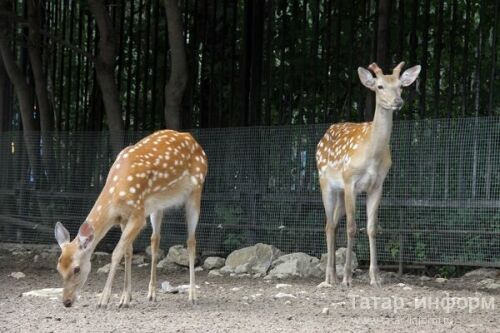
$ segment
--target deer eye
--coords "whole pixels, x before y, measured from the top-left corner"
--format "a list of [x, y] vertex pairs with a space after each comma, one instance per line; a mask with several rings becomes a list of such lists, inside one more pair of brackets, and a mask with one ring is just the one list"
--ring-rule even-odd
[[80, 267], [78, 266], [74, 268], [73, 272], [74, 274], [78, 274], [80, 271]]
[[376, 87], [380, 90], [383, 90], [385, 88], [381, 85], [379, 85]]

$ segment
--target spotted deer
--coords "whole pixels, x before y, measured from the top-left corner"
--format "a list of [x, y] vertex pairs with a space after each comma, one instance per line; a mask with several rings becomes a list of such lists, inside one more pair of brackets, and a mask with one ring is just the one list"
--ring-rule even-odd
[[393, 118], [393, 112], [400, 109], [404, 103], [401, 97], [402, 88], [411, 85], [418, 77], [421, 67], [418, 65], [408, 69], [400, 76], [404, 63], [402, 62], [395, 67], [390, 75], [384, 75], [381, 69], [374, 63], [368, 67], [375, 75], [366, 69], [359, 67], [358, 72], [361, 83], [369, 89], [375, 92], [376, 98], [376, 106], [373, 121], [364, 123], [341, 123], [331, 125], [317, 145], [316, 158], [323, 203], [326, 215], [326, 225], [325, 229], [328, 251], [325, 280], [318, 287], [328, 287], [337, 282], [335, 252], [335, 241], [339, 221], [345, 214], [347, 218], [347, 247], [343, 283], [345, 287], [350, 287], [352, 283], [352, 253], [356, 231], [355, 213], [356, 197], [361, 192], [367, 192], [367, 231], [369, 239], [370, 255], [370, 264], [369, 273], [371, 285], [380, 286], [378, 271], [376, 249], [376, 230], [378, 209], [382, 193], [383, 182], [392, 164], [389, 143], [391, 135]]
[[156, 267], [160, 237], [160, 230], [164, 210], [172, 207], [185, 205], [188, 235], [187, 242], [189, 261], [189, 274], [190, 280], [189, 299], [192, 303], [196, 301], [194, 268], [196, 245], [195, 232], [199, 217], [201, 196], [207, 170], [207, 158], [202, 148], [189, 133], [182, 133], [170, 130], [161, 130], [144, 138], [134, 145], [124, 148], [117, 157], [109, 172], [105, 185], [84, 223], [80, 226], [78, 234], [71, 243], [69, 232], [59, 221], [55, 225], [55, 236], [62, 250], [56, 267], [63, 279], [63, 304], [69, 308], [74, 302], [78, 292], [86, 281], [91, 269], [91, 255], [99, 242], [113, 226], [120, 225], [122, 232], [121, 237], [113, 252], [111, 266], [107, 280], [97, 306], [107, 306], [110, 298], [113, 280], [122, 257], [125, 257], [125, 268], [124, 287], [119, 306], [128, 307], [131, 300], [131, 262], [133, 250], [133, 242], [146, 224], [145, 218], [150, 215], [152, 228], [151, 245], [152, 259], [148, 298], [153, 301], [156, 299]]

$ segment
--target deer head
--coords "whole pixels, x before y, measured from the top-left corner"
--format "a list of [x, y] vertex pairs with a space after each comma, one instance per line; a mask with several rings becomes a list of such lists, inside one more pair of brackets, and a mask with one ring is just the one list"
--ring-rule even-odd
[[62, 299], [64, 306], [69, 307], [73, 304], [79, 291], [86, 281], [91, 269], [91, 263], [92, 245], [94, 241], [94, 228], [88, 222], [84, 222], [80, 228], [77, 236], [74, 240], [70, 242], [70, 235], [67, 229], [58, 221], [55, 227], [55, 237], [62, 250], [62, 252], [58, 260], [57, 269], [63, 280], [63, 294]]
[[419, 74], [421, 69], [420, 64], [405, 70], [401, 76], [400, 74], [405, 62], [402, 62], [395, 67], [390, 75], [384, 75], [382, 71], [376, 63], [372, 63], [368, 68], [375, 74], [375, 78], [370, 71], [361, 67], [358, 68], [358, 74], [362, 84], [369, 89], [375, 92], [376, 96], [376, 104], [384, 109], [395, 111], [400, 109], [403, 105], [403, 100], [401, 97], [402, 87], [406, 87], [410, 85], [415, 81]]

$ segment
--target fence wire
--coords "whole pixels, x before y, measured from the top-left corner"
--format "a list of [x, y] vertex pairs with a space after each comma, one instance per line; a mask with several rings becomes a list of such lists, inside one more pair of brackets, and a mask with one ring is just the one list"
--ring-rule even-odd
[[[385, 182], [383, 198], [379, 212], [378, 240], [377, 244], [379, 261], [391, 262], [424, 263], [500, 266], [500, 118], [469, 118], [465, 119], [407, 121], [395, 122], [391, 142], [393, 166]], [[209, 159], [209, 169], [202, 200], [202, 210], [197, 233], [198, 249], [205, 254], [226, 254], [234, 249], [260, 242], [272, 244], [286, 252], [302, 251], [316, 256], [326, 252], [324, 229], [325, 220], [315, 163], [315, 148], [328, 124], [303, 126], [210, 129], [197, 129], [192, 132], [203, 147]], [[26, 137], [20, 131], [0, 135], [0, 201], [0, 242], [54, 243], [53, 228], [56, 221], [62, 221], [73, 237], [90, 210], [105, 181], [108, 169], [113, 161], [109, 135], [105, 133], [55, 133], [46, 138]], [[185, 243], [186, 233], [183, 209], [166, 213], [162, 234], [161, 247]], [[365, 198], [360, 196], [356, 215], [358, 228], [356, 251], [360, 260], [368, 260], [369, 252], [366, 225]], [[99, 247], [104, 250], [112, 250], [120, 235], [119, 227], [111, 230]], [[151, 232], [149, 224], [134, 244], [136, 250], [148, 246]], [[125, 142], [133, 143], [149, 133], [128, 133]], [[345, 245], [345, 219], [339, 228], [338, 245]], [[33, 147], [31, 155], [26, 141]]]

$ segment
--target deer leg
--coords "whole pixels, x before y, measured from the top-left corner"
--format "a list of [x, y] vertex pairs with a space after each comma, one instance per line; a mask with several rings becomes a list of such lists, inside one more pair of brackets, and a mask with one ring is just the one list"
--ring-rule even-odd
[[120, 239], [113, 252], [111, 265], [107, 280], [99, 301], [98, 303], [98, 307], [104, 307], [108, 304], [110, 299], [113, 281], [119, 264], [129, 246], [132, 246], [133, 242], [141, 230], [144, 224], [144, 216], [132, 216], [128, 221], [123, 231]]
[[346, 184], [344, 193], [346, 213], [347, 219], [347, 248], [346, 255], [343, 281], [343, 285], [347, 287], [351, 287], [352, 283], [352, 254], [355, 238], [356, 230], [357, 228], [355, 218], [355, 207], [356, 195], [353, 186]]
[[128, 307], [130, 303], [131, 299], [131, 266], [133, 251], [133, 246], [131, 243], [126, 249], [124, 255], [125, 266], [124, 281], [124, 287], [121, 298], [119, 303], [119, 307]]
[[370, 284], [377, 287], [380, 287], [380, 282], [378, 272], [377, 258], [376, 241], [376, 233], [378, 216], [378, 210], [382, 194], [382, 185], [373, 191], [367, 194], [367, 233], [369, 238], [370, 256], [370, 269], [369, 267]]
[[334, 253], [335, 250], [334, 245], [334, 239], [333, 214], [334, 210], [333, 193], [326, 180], [320, 180], [322, 195], [322, 199], [325, 211], [326, 219], [325, 231], [327, 244], [327, 262], [325, 272], [325, 280], [317, 287], [331, 287], [331, 284], [335, 282], [334, 278], [335, 274], [335, 267], [332, 263], [332, 252]]
[[333, 217], [333, 224], [332, 247], [332, 256], [333, 278], [333, 283], [337, 283], [336, 260], [335, 250], [336, 248], [336, 237], [338, 229], [340, 219], [345, 215], [345, 211], [344, 192], [336, 192], [334, 198], [335, 196], [335, 207]]
[[196, 252], [196, 239], [195, 234], [200, 212], [201, 194], [201, 188], [196, 190], [191, 194], [186, 203], [186, 214], [188, 235], [187, 242], [189, 261], [189, 273], [190, 279], [189, 296], [189, 300], [192, 304], [196, 304], [196, 296], [195, 273], [194, 269]]
[[161, 224], [163, 216], [163, 210], [158, 210], [150, 215], [151, 223], [152, 227], [151, 244], [151, 276], [149, 285], [148, 298], [151, 301], [156, 301], [156, 289], [157, 279], [156, 275], [157, 271], [157, 263], [158, 251], [160, 242], [160, 238]]

